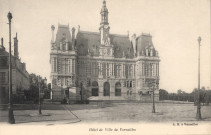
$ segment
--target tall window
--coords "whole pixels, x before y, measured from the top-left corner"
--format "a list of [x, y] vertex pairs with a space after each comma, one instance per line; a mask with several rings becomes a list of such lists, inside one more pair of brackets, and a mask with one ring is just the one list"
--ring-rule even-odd
[[91, 68], [92, 64], [93, 63], [89, 62], [87, 63], [88, 73], [87, 75], [91, 75]]
[[119, 82], [118, 81], [115, 85], [115, 96], [121, 96], [121, 83]]
[[69, 66], [68, 60], [69, 59], [65, 58], [65, 74], [68, 73], [68, 64]]
[[72, 73], [75, 73], [75, 59], [72, 59]]
[[6, 73], [4, 72], [0, 72], [0, 83], [5, 83], [6, 81]]
[[1, 99], [6, 98], [6, 91], [5, 87], [1, 87], [0, 90], [0, 95]]
[[106, 76], [110, 76], [109, 72], [110, 74], [110, 70], [109, 63], [106, 63], [106, 69], [107, 73], [106, 71]]
[[62, 62], [62, 74], [65, 74], [65, 59], [63, 57]]
[[120, 77], [121, 75], [121, 65], [119, 63], [117, 66], [117, 77]]
[[98, 76], [99, 74], [99, 69], [97, 61], [95, 64], [95, 76]]
[[103, 78], [106, 78], [106, 63], [103, 63], [102, 66], [102, 72]]
[[52, 67], [52, 72], [57, 72], [57, 58], [55, 57], [53, 58], [52, 59], [52, 65], [51, 63]]
[[61, 58], [58, 58], [58, 66], [57, 64], [58, 69], [58, 73], [61, 74], [61, 67], [62, 63], [61, 65], [62, 61], [61, 63]]
[[72, 73], [72, 59], [69, 59], [69, 73]]
[[146, 64], [142, 63], [142, 75], [145, 75], [145, 65]]
[[128, 76], [131, 77], [132, 77], [133, 73], [132, 69], [133, 71], [132, 66], [133, 65], [128, 65], [128, 73], [129, 71]]
[[149, 76], [149, 65], [147, 64], [145, 64], [145, 75], [148, 76]]
[[123, 72], [122, 70], [123, 74], [123, 77], [125, 77], [125, 64], [123, 64]]

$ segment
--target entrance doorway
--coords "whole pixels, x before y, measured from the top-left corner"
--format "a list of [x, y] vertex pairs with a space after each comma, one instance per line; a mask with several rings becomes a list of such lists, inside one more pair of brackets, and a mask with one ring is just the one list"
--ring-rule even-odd
[[115, 85], [115, 96], [121, 96], [121, 83], [119, 82], [118, 81]]
[[110, 96], [110, 84], [107, 82], [105, 82], [104, 85], [104, 96]]
[[98, 84], [95, 80], [92, 84], [92, 96], [98, 96], [99, 95], [98, 92], [99, 94], [98, 90], [99, 92], [98, 85]]

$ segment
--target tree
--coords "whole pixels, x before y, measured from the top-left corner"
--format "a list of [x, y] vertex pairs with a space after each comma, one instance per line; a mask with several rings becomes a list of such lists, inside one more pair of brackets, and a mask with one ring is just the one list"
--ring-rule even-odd
[[168, 98], [168, 92], [166, 90], [162, 89], [160, 89], [159, 92], [159, 99], [162, 100], [167, 100]]
[[[38, 76], [35, 74], [30, 74], [29, 77], [30, 87], [28, 91], [24, 91], [25, 97], [26, 95], [26, 100], [31, 101], [35, 102], [33, 103], [38, 103], [39, 99], [39, 90]], [[39, 89], [43, 90], [46, 88], [47, 88], [47, 87], [44, 82], [44, 79], [42, 79], [40, 84], [41, 88]]]

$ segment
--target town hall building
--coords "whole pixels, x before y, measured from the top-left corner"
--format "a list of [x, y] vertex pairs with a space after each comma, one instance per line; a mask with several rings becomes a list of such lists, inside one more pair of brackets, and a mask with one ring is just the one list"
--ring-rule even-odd
[[51, 98], [58, 101], [63, 99], [78, 100], [131, 100], [152, 101], [153, 90], [155, 99], [155, 100], [159, 100], [159, 63], [160, 61], [158, 53], [153, 44], [151, 35], [143, 33], [137, 37], [134, 33], [131, 38], [127, 35], [110, 34], [110, 28], [108, 18], [108, 10], [106, 6], [106, 1], [104, 0], [100, 14], [101, 16], [101, 20], [98, 32], [82, 31], [79, 26], [76, 35], [76, 30], [74, 27], [70, 29], [69, 25], [63, 25], [59, 24], [58, 27], [55, 39], [54, 38], [55, 25], [52, 25], [52, 34], [50, 58], [51, 70], [51, 75], [50, 75], [52, 86]]

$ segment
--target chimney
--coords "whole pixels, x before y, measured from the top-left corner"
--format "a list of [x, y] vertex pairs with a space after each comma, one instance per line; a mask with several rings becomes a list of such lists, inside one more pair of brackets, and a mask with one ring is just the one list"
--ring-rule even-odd
[[138, 55], [137, 54], [137, 45], [136, 38], [136, 34], [133, 34], [132, 39], [132, 43], [134, 52], [134, 56]]
[[3, 42], [3, 38], [1, 38], [1, 42], [0, 49], [6, 50], [5, 49]]
[[65, 43], [66, 49], [67, 52], [69, 49], [68, 39], [65, 40], [66, 45]]
[[78, 33], [80, 30], [80, 25], [78, 25]]
[[51, 26], [52, 34], [52, 39], [51, 41], [53, 44], [54, 40], [54, 34], [55, 26], [53, 25]]
[[75, 38], [75, 28], [73, 26], [72, 31], [72, 42], [74, 42]]
[[15, 57], [19, 57], [18, 52], [18, 45], [17, 32], [16, 33], [16, 37], [14, 39], [14, 55]]
[[1, 38], [1, 45], [4, 46], [3, 43], [3, 38]]
[[22, 70], [25, 71], [26, 71], [26, 63], [22, 63]]

